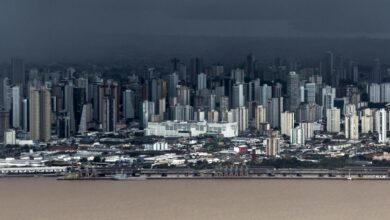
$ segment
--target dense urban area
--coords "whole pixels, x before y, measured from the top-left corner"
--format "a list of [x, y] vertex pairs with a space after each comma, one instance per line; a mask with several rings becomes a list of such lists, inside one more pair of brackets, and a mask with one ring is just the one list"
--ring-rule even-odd
[[322, 59], [312, 63], [297, 59], [276, 58], [271, 62], [258, 59], [252, 54], [243, 58], [241, 63], [225, 65], [218, 63], [209, 63], [203, 58], [194, 58], [189, 60], [169, 59], [163, 64], [130, 66], [126, 64], [61, 64], [39, 65], [29, 64], [20, 58], [14, 58], [0, 67], [0, 166], [0, 175], [12, 175], [34, 173], [70, 173], [82, 170], [89, 175], [94, 174], [84, 170], [109, 170], [114, 167], [110, 172], [129, 170], [134, 174], [148, 170], [189, 170], [212, 170], [243, 175], [251, 169], [331, 169], [381, 168], [390, 166], [390, 151], [388, 135], [390, 120], [390, 69], [377, 58], [363, 64], [329, 51], [325, 52]]

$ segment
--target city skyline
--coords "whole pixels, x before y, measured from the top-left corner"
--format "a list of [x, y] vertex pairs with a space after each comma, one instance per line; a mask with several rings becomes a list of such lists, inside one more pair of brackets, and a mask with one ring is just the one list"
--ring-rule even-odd
[[0, 219], [64, 220], [81, 219], [105, 220], [110, 219], [225, 219], [387, 219], [390, 213], [385, 207], [388, 199], [386, 188], [390, 179], [390, 21], [390, 2], [383, 0], [240, 0], [28, 0], [0, 0], [0, 166]]

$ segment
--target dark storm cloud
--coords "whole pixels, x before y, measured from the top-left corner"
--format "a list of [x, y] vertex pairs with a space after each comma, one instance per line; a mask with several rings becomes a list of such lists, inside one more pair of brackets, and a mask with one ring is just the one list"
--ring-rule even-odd
[[129, 36], [153, 36], [158, 40], [159, 36], [205, 36], [240, 37], [362, 37], [360, 36], [390, 38], [390, 25], [387, 24], [390, 19], [390, 2], [386, 0], [0, 0], [0, 58], [14, 55], [27, 54], [31, 57], [45, 55], [71, 54], [77, 56], [73, 51], [86, 53], [91, 48], [97, 48], [103, 51], [115, 44], [118, 48], [133, 44], [135, 37], [130, 40]]
[[385, 0], [250, 0], [144, 0], [140, 1], [130, 0], [66, 0], [2, 0], [0, 4], [0, 25], [3, 30], [23, 31], [71, 31], [84, 32], [154, 34], [215, 35], [246, 35], [255, 36], [311, 34], [341, 35], [353, 33], [360, 34], [386, 34], [390, 32], [390, 26], [386, 24], [390, 17], [390, 3]]
[[182, 10], [175, 11], [175, 15], [179, 18], [183, 19], [198, 20], [227, 20], [264, 21], [271, 22], [276, 21], [288, 23], [295, 30], [299, 32], [310, 33], [318, 33], [335, 34], [339, 35], [353, 33], [363, 34], [380, 33], [390, 33], [390, 27], [388, 23], [389, 18], [390, 2], [383, 0], [375, 0], [371, 1], [363, 0], [328, 0], [324, 1], [310, 0], [262, 0], [232, 1], [228, 0], [223, 2], [212, 0], [200, 3], [196, 3], [192, 0], [192, 4], [185, 5]]

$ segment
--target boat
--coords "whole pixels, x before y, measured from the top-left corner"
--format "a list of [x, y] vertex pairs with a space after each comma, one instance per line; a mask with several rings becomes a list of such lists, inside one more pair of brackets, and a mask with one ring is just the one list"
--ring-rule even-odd
[[113, 180], [117, 180], [121, 181], [126, 180], [146, 180], [146, 177], [138, 176], [129, 176], [125, 173], [124, 173], [122, 169], [121, 173], [113, 175], [111, 178]]
[[349, 173], [347, 179], [349, 181], [353, 180], [352, 179], [352, 178], [350, 174], [350, 170], [349, 169]]
[[115, 174], [114, 177], [113, 175], [111, 179], [114, 180], [127, 180], [128, 179], [128, 175], [123, 173], [119, 173], [121, 174]]

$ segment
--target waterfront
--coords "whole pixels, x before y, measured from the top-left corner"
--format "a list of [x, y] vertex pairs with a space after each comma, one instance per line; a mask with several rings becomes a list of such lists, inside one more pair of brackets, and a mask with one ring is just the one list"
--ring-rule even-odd
[[61, 219], [93, 219], [97, 220], [118, 219], [218, 219], [301, 219], [388, 219], [390, 211], [387, 207], [390, 201], [389, 182], [385, 181], [344, 181], [308, 180], [158, 180], [117, 182], [113, 181], [58, 181], [53, 178], [2, 178], [0, 182], [0, 219], [37, 219], [42, 220]]

